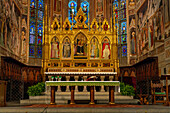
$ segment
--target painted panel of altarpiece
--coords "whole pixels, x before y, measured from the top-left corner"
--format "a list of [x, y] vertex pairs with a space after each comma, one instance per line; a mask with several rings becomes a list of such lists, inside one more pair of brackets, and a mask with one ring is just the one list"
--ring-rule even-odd
[[63, 58], [71, 58], [71, 42], [69, 38], [67, 36], [63, 41]]
[[87, 56], [87, 39], [84, 35], [80, 33], [80, 35], [79, 33], [75, 39], [74, 44], [74, 56]]
[[99, 57], [99, 44], [97, 38], [93, 37], [91, 40], [90, 47], [90, 58], [94, 59], [98, 59]]
[[108, 38], [106, 37], [105, 37], [102, 42], [102, 56], [101, 54], [102, 59], [110, 59], [111, 52], [110, 49], [110, 42]]
[[54, 59], [59, 59], [59, 55], [60, 57], [59, 52], [59, 41], [57, 37], [54, 37], [51, 42], [51, 58]]

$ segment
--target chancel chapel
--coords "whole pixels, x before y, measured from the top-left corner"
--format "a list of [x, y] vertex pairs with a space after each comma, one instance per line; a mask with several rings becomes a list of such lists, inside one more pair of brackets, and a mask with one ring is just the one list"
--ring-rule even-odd
[[[0, 80], [7, 81], [7, 101], [14, 101], [28, 98], [27, 88], [40, 82], [51, 81], [55, 80], [62, 81], [85, 81], [92, 78], [98, 81], [121, 81], [134, 87], [136, 94], [145, 93], [150, 93], [149, 89], [145, 88], [146, 86], [150, 86], [151, 81], [160, 81], [161, 75], [170, 74], [170, 0], [0, 0]], [[86, 92], [90, 90], [88, 86], [75, 86], [75, 92]], [[107, 86], [96, 86], [94, 90], [97, 92], [106, 92], [109, 90]], [[54, 90], [64, 92], [70, 91], [70, 86], [59, 86]]]

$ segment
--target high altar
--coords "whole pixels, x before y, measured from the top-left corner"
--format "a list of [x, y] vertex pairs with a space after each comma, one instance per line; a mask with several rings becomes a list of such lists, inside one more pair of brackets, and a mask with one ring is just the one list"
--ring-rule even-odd
[[[44, 81], [47, 76], [50, 81], [52, 77], [56, 77], [60, 76], [63, 78], [59, 80], [66, 81], [74, 80], [76, 81], [81, 80], [78, 78], [82, 78], [85, 80], [90, 76], [97, 76], [101, 81], [108, 80], [117, 80], [117, 77], [119, 66], [117, 46], [117, 31], [113, 21], [110, 19], [110, 25], [108, 24], [108, 20], [101, 21], [100, 18], [98, 22], [95, 17], [91, 23], [86, 23], [86, 16], [83, 12], [81, 8], [80, 8], [75, 17], [75, 20], [72, 19], [72, 23], [68, 18], [63, 22], [63, 26], [55, 17], [52, 21], [47, 22], [47, 18], [43, 19], [47, 23], [51, 24], [50, 29], [48, 25], [44, 25], [45, 27], [45, 36], [43, 44], [43, 68], [42, 73], [44, 76]], [[47, 7], [45, 7], [45, 13], [47, 13]]]

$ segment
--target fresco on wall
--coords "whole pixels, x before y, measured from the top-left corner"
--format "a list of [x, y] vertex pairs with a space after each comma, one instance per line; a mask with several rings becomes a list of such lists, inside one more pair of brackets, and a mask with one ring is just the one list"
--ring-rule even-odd
[[[147, 10], [148, 14], [148, 18], [149, 18], [159, 9], [163, 2], [163, 0], [147, 0], [148, 2], [148, 12]], [[165, 1], [166, 1], [167, 0], [165, 0]]]
[[7, 42], [10, 40], [11, 36], [11, 4], [12, 6], [11, 2], [6, 1], [2, 0], [0, 2], [0, 9], [4, 9], [2, 10], [0, 10], [0, 16], [1, 14], [0, 19], [0, 43], [4, 46], [6, 46], [7, 44], [8, 48], [10, 44]]
[[136, 35], [135, 28], [133, 28], [133, 30], [132, 28], [130, 32], [131, 34], [130, 33], [131, 39], [131, 43], [130, 41], [131, 47], [131, 53], [132, 55], [136, 54]]
[[108, 38], [106, 37], [105, 37], [102, 42], [102, 56], [101, 54], [102, 59], [110, 59], [111, 52], [110, 49], [110, 42]]
[[63, 42], [63, 58], [71, 58], [71, 42], [69, 38], [67, 37], [66, 37]]
[[143, 27], [145, 22], [147, 19], [147, 13], [148, 5], [148, 1], [146, 0], [140, 9], [138, 10], [137, 15], [138, 19], [137, 20], [137, 24], [138, 28], [142, 28]]
[[10, 41], [9, 45], [10, 43], [9, 48], [11, 48], [12, 52], [16, 54], [17, 55], [19, 55], [20, 49], [20, 42], [21, 44], [20, 40], [21, 41], [20, 37], [21, 39], [20, 35], [21, 29], [20, 31], [21, 21], [20, 23], [21, 17], [20, 16], [20, 12], [16, 5], [13, 3], [12, 6], [12, 25], [13, 25], [12, 29], [12, 33], [11, 42]]
[[25, 55], [26, 57], [27, 45], [27, 38], [26, 40], [27, 34], [27, 15], [22, 15], [22, 25], [21, 38], [21, 45], [22, 43], [21, 48], [22, 46], [21, 51], [21, 55], [25, 57], [22, 58], [26, 58]]
[[59, 52], [59, 41], [57, 37], [53, 37], [52, 41], [51, 42], [51, 58], [54, 59], [59, 59], [59, 55], [60, 57]]
[[96, 59], [99, 58], [99, 44], [97, 38], [93, 37], [91, 40], [90, 47], [90, 56], [92, 59]]
[[97, 11], [98, 13], [102, 13], [103, 11], [103, 0], [97, 0]]
[[154, 31], [153, 27], [154, 29], [153, 23], [153, 19], [149, 19], [148, 27], [148, 31], [149, 43], [149, 48], [153, 46], [153, 36], [154, 32], [153, 29]]
[[165, 5], [164, 12], [167, 12], [165, 13], [164, 14], [165, 20], [165, 24], [169, 22], [170, 20], [170, 0], [165, 0]]
[[136, 44], [137, 46], [136, 41], [137, 43], [136, 36], [136, 28], [135, 19], [135, 15], [131, 15], [130, 17], [129, 15], [129, 21], [130, 35], [130, 40], [131, 38], [130, 42], [131, 46], [129, 47], [131, 47], [130, 52], [131, 50], [131, 55], [136, 55], [136, 51], [137, 49]]
[[54, 11], [58, 12], [57, 13], [61, 12], [61, 0], [54, 0]]
[[154, 17], [154, 31], [155, 35], [153, 36], [155, 36], [155, 40], [163, 40], [164, 39], [164, 35], [162, 34], [164, 34], [164, 30], [163, 17], [163, 13], [164, 12], [160, 11], [156, 13]]
[[163, 6], [163, 0], [146, 0], [140, 9], [138, 10], [137, 15], [137, 28], [136, 28], [138, 32], [137, 36], [139, 41], [138, 42], [139, 44], [138, 49], [139, 55], [147, 53], [145, 52], [150, 50], [148, 49], [153, 49], [154, 41], [163, 40], [164, 38], [164, 18], [163, 13], [164, 15], [162, 4]]

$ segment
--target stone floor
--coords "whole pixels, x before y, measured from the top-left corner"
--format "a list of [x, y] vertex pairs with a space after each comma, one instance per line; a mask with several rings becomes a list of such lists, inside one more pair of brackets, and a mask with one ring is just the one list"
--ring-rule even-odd
[[117, 104], [112, 106], [110, 105], [105, 104], [105, 105], [98, 104], [94, 105], [82, 104], [84, 105], [75, 104], [77, 105], [52, 105], [54, 106], [48, 105], [41, 105], [43, 104], [37, 105], [22, 106], [18, 103], [20, 102], [8, 102], [7, 105], [7, 107], [0, 107], [0, 113], [170, 113], [170, 106], [156, 105], [131, 105]]

